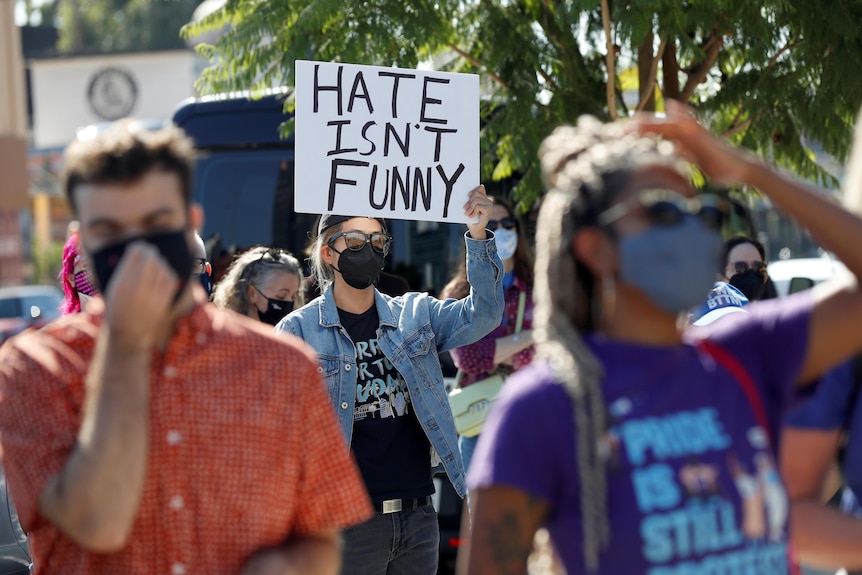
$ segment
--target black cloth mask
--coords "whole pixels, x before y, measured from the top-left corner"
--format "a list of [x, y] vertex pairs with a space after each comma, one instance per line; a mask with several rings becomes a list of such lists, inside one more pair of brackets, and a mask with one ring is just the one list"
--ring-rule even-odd
[[91, 258], [94, 275], [102, 294], [106, 293], [111, 279], [128, 246], [132, 243], [139, 241], [143, 241], [156, 247], [161, 256], [165, 259], [179, 281], [179, 285], [175, 294], [174, 301], [178, 299], [189, 281], [194, 261], [186, 236], [186, 230], [181, 229], [176, 231], [154, 233], [146, 235], [134, 236], [107, 246], [93, 253]]
[[370, 243], [366, 242], [360, 251], [346, 249], [340, 253], [335, 248], [331, 248], [340, 255], [339, 261], [340, 269], [333, 266], [342, 276], [346, 283], [356, 289], [364, 289], [376, 282], [384, 265], [384, 254], [373, 249]]
[[267, 324], [275, 326], [283, 318], [293, 310], [294, 302], [286, 300], [281, 300], [267, 297], [254, 286], [257, 292], [267, 300], [267, 307], [265, 311], [261, 311], [257, 309], [259, 320]]
[[731, 277], [729, 283], [740, 291], [751, 301], [762, 299], [766, 283], [766, 279], [763, 274], [752, 269], [748, 269], [747, 271], [741, 274], [736, 274]]

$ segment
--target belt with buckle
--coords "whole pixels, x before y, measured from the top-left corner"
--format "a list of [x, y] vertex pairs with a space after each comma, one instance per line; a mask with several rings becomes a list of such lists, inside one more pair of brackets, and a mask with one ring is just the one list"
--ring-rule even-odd
[[431, 504], [431, 496], [424, 496], [426, 497], [401, 499], [391, 499], [374, 503], [375, 511], [379, 513], [386, 514], [409, 510], [414, 510], [422, 506]]

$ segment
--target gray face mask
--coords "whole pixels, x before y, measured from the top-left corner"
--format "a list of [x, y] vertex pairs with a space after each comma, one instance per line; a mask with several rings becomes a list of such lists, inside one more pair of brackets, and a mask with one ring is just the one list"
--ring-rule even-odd
[[679, 224], [668, 226], [655, 225], [640, 233], [622, 238], [620, 242], [621, 280], [636, 287], [646, 295], [659, 307], [673, 315], [702, 303], [715, 282], [716, 272], [722, 241], [720, 234], [706, 226], [695, 216], [687, 214]]

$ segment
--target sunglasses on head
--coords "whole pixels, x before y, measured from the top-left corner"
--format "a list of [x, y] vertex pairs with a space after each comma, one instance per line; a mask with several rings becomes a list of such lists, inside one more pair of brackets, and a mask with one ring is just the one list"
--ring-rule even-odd
[[347, 249], [354, 251], [358, 251], [362, 250], [366, 243], [370, 243], [373, 250], [379, 253], [386, 254], [388, 252], [392, 239], [389, 235], [383, 232], [374, 232], [369, 235], [357, 230], [351, 230], [338, 233], [328, 240], [327, 244], [331, 247], [340, 238], [344, 238]]
[[748, 262], [740, 261], [730, 263], [729, 267], [733, 268], [734, 275], [739, 274], [744, 274], [750, 269], [758, 273], [765, 274], [767, 270], [767, 264], [761, 261], [752, 262], [750, 266]]
[[282, 256], [288, 252], [280, 248], [271, 247], [264, 250], [260, 255], [257, 261], [265, 260], [268, 256], [271, 261], [280, 262]]
[[642, 209], [654, 225], [663, 226], [671, 226], [679, 224], [688, 215], [693, 215], [697, 217], [706, 225], [713, 230], [720, 231], [727, 215], [727, 205], [725, 199], [712, 194], [702, 194], [695, 197], [689, 198], [671, 190], [647, 190], [634, 197], [611, 207], [598, 215], [598, 224], [606, 227], [636, 209]]
[[513, 217], [510, 216], [499, 220], [489, 220], [486, 226], [488, 230], [495, 231], [498, 227], [502, 227], [509, 230], [517, 229], [517, 220]]

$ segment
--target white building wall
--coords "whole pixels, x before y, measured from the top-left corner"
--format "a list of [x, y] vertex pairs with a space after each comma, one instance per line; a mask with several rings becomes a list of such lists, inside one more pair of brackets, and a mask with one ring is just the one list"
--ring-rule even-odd
[[89, 125], [129, 117], [169, 120], [179, 101], [196, 95], [194, 84], [196, 73], [195, 54], [190, 49], [159, 52], [86, 56], [35, 60], [31, 62], [31, 89], [33, 104], [33, 147], [40, 149], [66, 146], [74, 138], [77, 129]]

